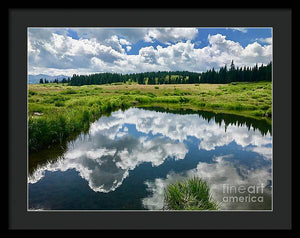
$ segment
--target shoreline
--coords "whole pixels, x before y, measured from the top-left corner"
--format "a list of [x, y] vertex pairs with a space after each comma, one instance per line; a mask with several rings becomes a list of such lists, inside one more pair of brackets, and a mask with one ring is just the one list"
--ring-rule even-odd
[[271, 82], [258, 82], [256, 83], [214, 84], [200, 84], [138, 85], [134, 84], [130, 85], [125, 84], [121, 85], [99, 85], [77, 86], [64, 86], [60, 84], [36, 85], [29, 85], [28, 102], [29, 152], [38, 151], [54, 144], [58, 144], [72, 136], [88, 130], [91, 123], [98, 119], [103, 115], [108, 115], [113, 111], [120, 109], [124, 110], [131, 107], [146, 108], [156, 107], [165, 110], [186, 110], [211, 112], [217, 115], [222, 114], [238, 116], [264, 121], [268, 124], [272, 124], [271, 109], [272, 105], [271, 100]]

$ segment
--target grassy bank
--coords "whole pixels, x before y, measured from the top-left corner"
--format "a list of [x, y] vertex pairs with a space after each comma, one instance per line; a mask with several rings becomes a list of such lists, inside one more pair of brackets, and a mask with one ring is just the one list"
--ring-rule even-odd
[[241, 115], [258, 119], [264, 119], [270, 123], [272, 112], [272, 84], [269, 82], [259, 82], [255, 83], [210, 84], [187, 84], [149, 85], [127, 84], [105, 85], [65, 86], [61, 84], [37, 84], [28, 86], [28, 105], [29, 147], [30, 151], [37, 151], [50, 145], [59, 143], [83, 131], [87, 131], [91, 122], [95, 120], [101, 115], [120, 108], [125, 109], [131, 106], [144, 107], [159, 107], [171, 109], [182, 109], [203, 110]]

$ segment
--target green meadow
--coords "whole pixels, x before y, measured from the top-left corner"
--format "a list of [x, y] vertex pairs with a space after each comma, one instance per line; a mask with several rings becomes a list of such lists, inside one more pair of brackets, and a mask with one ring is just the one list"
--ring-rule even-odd
[[120, 109], [124, 110], [130, 107], [159, 107], [172, 110], [181, 109], [202, 110], [211, 111], [217, 113], [224, 113], [240, 115], [266, 121], [271, 124], [272, 110], [272, 82], [246, 82], [240, 83], [237, 82], [228, 84], [167, 84], [157, 85], [125, 84], [121, 83], [98, 85], [70, 86], [59, 83], [37, 84], [28, 84], [28, 111], [29, 151], [38, 151], [71, 138], [82, 132], [87, 132], [91, 123], [97, 119], [102, 115], [109, 115], [112, 111]]

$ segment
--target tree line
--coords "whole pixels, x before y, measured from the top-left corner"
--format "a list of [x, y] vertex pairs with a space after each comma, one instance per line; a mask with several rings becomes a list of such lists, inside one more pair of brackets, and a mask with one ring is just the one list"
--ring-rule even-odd
[[61, 83], [65, 84], [63, 83], [68, 83], [68, 85], [71, 81], [71, 78], [63, 78], [62, 80], [56, 79], [55, 79], [52, 81], [50, 81], [45, 78], [46, 79], [41, 78], [39, 82], [41, 84], [46, 84], [51, 82], [52, 83], [58, 83], [56, 84]]
[[214, 68], [204, 73], [202, 73], [200, 77], [201, 77], [200, 82], [203, 83], [219, 83], [217, 84], [236, 82], [244, 82], [267, 81], [272, 81], [272, 62], [271, 62], [265, 66], [263, 65], [262, 64], [259, 68], [257, 64], [253, 67], [235, 67], [235, 66], [232, 60], [229, 70], [225, 64], [225, 66], [220, 68], [219, 71], [215, 71]]
[[257, 64], [253, 67], [236, 67], [233, 61], [228, 69], [226, 65], [217, 70], [213, 68], [205, 72], [200, 73], [185, 71], [167, 71], [149, 72], [125, 74], [111, 73], [101, 73], [86, 75], [78, 75], [74, 74], [70, 79], [64, 79], [60, 82], [67, 83], [72, 86], [91, 85], [133, 82], [140, 84], [156, 85], [157, 84], [195, 84], [204, 83], [221, 84], [235, 82], [244, 82], [267, 81], [272, 81], [272, 62], [266, 65], [257, 66]]

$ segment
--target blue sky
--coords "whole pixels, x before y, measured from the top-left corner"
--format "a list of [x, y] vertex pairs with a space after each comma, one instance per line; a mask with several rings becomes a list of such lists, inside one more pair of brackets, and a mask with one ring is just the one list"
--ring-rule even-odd
[[164, 70], [172, 71], [177, 70], [185, 70], [197, 72], [205, 71], [213, 67], [217, 69], [233, 60], [237, 66], [252, 66], [256, 64], [268, 64], [272, 59], [272, 28], [196, 28], [190, 27], [188, 28], [28, 28], [28, 73], [32, 74], [65, 75], [105, 72], [129, 73]]

